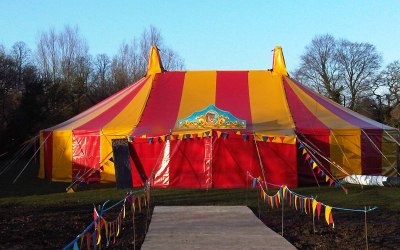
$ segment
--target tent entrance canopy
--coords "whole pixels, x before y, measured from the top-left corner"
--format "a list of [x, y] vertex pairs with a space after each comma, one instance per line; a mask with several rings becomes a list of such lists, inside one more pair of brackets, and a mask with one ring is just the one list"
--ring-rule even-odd
[[[130, 143], [133, 186], [142, 186], [147, 179], [152, 179], [153, 186], [158, 187], [203, 188], [242, 188], [251, 186], [250, 176], [257, 177], [265, 176], [267, 182], [275, 183], [294, 187], [298, 185], [296, 161], [297, 161], [296, 144], [282, 142], [281, 138], [270, 138], [264, 141], [259, 141], [250, 134], [242, 134], [232, 131], [211, 130], [204, 132], [204, 136], [198, 134], [172, 135], [164, 137], [142, 138], [135, 138]], [[287, 138], [283, 140], [291, 140]]]

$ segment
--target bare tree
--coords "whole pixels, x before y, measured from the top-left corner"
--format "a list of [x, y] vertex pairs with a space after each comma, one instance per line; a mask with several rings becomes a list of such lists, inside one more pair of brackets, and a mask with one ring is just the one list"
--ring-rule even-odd
[[20, 41], [18, 42], [17, 42], [12, 46], [11, 55], [15, 63], [17, 74], [17, 83], [18, 87], [22, 90], [24, 90], [23, 78], [24, 72], [23, 72], [25, 67], [29, 64], [30, 64], [31, 51], [30, 50], [24, 42]]
[[386, 105], [393, 107], [399, 104], [400, 102], [400, 61], [396, 60], [388, 65], [386, 67], [379, 75], [379, 84], [383, 89], [383, 93], [385, 96]]
[[349, 108], [353, 110], [362, 95], [371, 90], [373, 82], [376, 78], [377, 73], [381, 65], [382, 58], [376, 50], [375, 46], [368, 43], [363, 43], [351, 42], [347, 40], [341, 40], [339, 43], [336, 57], [339, 64], [340, 74], [342, 76], [343, 82], [350, 98]]
[[306, 47], [306, 51], [301, 57], [301, 61], [300, 68], [295, 71], [294, 78], [302, 82], [307, 83], [314, 89], [322, 93], [331, 99], [339, 103], [340, 103], [340, 95], [343, 88], [340, 78], [339, 69], [339, 65], [336, 59], [337, 47], [335, 38], [332, 36], [327, 34], [325, 35], [317, 36], [312, 40], [310, 45]]
[[150, 28], [144, 30], [139, 41], [134, 39], [129, 43], [125, 42], [121, 44], [118, 54], [113, 57], [111, 68], [113, 82], [118, 90], [126, 86], [131, 83], [136, 81], [141, 78], [146, 74], [148, 63], [149, 54], [151, 46], [155, 45], [159, 48], [161, 60], [165, 69], [170, 70], [182, 70], [184, 67], [184, 62], [177, 53], [163, 44], [163, 39], [159, 30], [152, 26], [148, 27]]

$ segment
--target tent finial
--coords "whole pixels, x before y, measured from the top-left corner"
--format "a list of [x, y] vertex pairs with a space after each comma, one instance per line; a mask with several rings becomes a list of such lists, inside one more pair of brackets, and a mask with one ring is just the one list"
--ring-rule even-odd
[[152, 75], [158, 73], [160, 73], [164, 71], [160, 57], [158, 48], [155, 46], [151, 46], [149, 58], [148, 63], [148, 68], [146, 76]]
[[274, 48], [273, 59], [273, 65], [272, 69], [274, 73], [286, 76], [288, 76], [288, 74], [286, 68], [284, 57], [281, 46], [277, 46]]

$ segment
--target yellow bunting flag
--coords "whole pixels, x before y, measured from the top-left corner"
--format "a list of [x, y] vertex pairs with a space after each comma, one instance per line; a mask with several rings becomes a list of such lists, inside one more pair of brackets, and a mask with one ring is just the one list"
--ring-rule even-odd
[[266, 198], [266, 193], [263, 189], [262, 192], [263, 190], [263, 199], [265, 202]]
[[222, 133], [221, 131], [217, 131], [217, 138], [221, 138], [220, 137]]
[[142, 138], [146, 138], [147, 136], [145, 134], [140, 137]]
[[178, 140], [182, 140], [184, 136], [183, 134], [179, 134], [178, 136]]
[[269, 196], [272, 209], [274, 207], [273, 204], [273, 197], [271, 196]]
[[280, 192], [278, 190], [277, 194], [279, 205], [281, 202]]
[[331, 209], [332, 209], [331, 207], [326, 205], [325, 208], [325, 218], [328, 225], [330, 224], [330, 219]]
[[117, 219], [116, 225], [117, 223], [116, 228], [117, 226], [117, 231], [116, 235], [118, 238], [119, 234], [119, 228], [120, 230], [119, 225], [119, 216]]
[[197, 133], [197, 137], [200, 138], [204, 137], [203, 136], [203, 133]]
[[308, 214], [307, 211], [307, 198], [303, 198], [303, 202], [304, 206], [303, 205], [304, 211], [307, 215]]
[[239, 131], [236, 132], [237, 135], [241, 135], [241, 132]]
[[314, 199], [313, 198], [312, 204], [313, 218], [315, 216], [315, 212], [317, 205], [317, 201]]
[[313, 162], [312, 167], [312, 169], [315, 169], [317, 167], [317, 163], [315, 162]]
[[295, 208], [297, 211], [297, 197], [298, 199], [297, 195], [294, 196], [295, 204]]
[[286, 198], [286, 192], [287, 186], [284, 186], [283, 188], [283, 192], [282, 193], [283, 197], [282, 197], [284, 201]]
[[303, 148], [302, 155], [306, 154], [307, 152], [305, 148]]
[[125, 210], [125, 203], [123, 206], [123, 217], [124, 219], [126, 215]]
[[164, 136], [160, 136], [161, 141], [163, 141], [164, 142], [166, 137], [165, 134]]
[[97, 229], [98, 233], [97, 231], [97, 238], [98, 236], [97, 241], [96, 245], [99, 245], [101, 241], [101, 225], [98, 225]]
[[330, 178], [328, 177], [330, 176], [326, 175], [326, 182], [328, 182]]

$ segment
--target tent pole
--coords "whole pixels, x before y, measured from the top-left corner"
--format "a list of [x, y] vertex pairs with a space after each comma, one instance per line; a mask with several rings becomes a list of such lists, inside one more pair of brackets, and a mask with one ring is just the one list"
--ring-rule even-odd
[[[261, 169], [263, 177], [264, 182], [266, 183], [265, 173], [264, 168], [261, 157], [259, 151], [259, 150], [256, 139], [256, 135], [254, 131], [253, 132], [253, 136], [254, 140], [257, 153]], [[268, 191], [268, 188], [266, 184], [266, 188]]]

